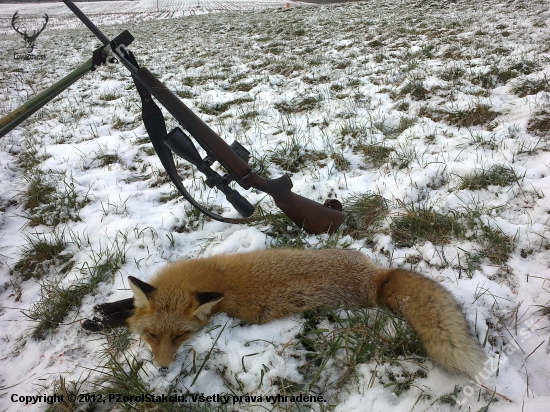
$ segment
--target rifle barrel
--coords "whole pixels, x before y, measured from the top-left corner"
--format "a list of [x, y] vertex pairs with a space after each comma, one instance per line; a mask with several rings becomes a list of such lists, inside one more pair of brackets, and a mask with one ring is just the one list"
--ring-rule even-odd
[[[161, 82], [145, 68], [137, 69], [123, 54], [116, 50], [112, 50], [120, 61], [131, 73], [170, 113], [197, 141], [206, 151], [209, 155], [213, 147], [216, 147], [218, 159], [227, 170], [234, 173], [237, 181], [251, 173], [251, 169], [249, 165], [235, 153], [226, 142], [222, 139]], [[71, 0], [62, 0], [96, 36], [106, 45], [110, 44], [109, 40], [84, 14]]]
[[74, 4], [72, 0], [62, 0], [73, 12], [92, 32], [104, 45], [108, 45], [110, 42], [109, 38], [104, 34], [100, 30], [97, 26], [95, 26], [93, 22], [89, 20], [87, 16]]

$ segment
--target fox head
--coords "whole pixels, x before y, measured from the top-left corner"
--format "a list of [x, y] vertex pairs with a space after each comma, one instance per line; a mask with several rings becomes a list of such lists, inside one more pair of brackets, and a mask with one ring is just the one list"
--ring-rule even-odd
[[208, 324], [214, 308], [224, 297], [223, 293], [213, 292], [196, 292], [176, 290], [169, 285], [163, 285], [158, 288], [129, 275], [128, 279], [134, 295], [134, 315], [127, 320], [131, 330], [137, 333], [150, 345], [154, 361], [161, 367], [168, 367], [179, 347], [196, 332]]

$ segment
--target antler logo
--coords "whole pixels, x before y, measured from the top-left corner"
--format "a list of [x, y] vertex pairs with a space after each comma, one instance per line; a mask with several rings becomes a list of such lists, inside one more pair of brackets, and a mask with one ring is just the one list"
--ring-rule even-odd
[[44, 15], [45, 21], [41, 29], [34, 30], [30, 36], [27, 32], [27, 30], [23, 31], [20, 30], [20, 25], [15, 26], [17, 21], [19, 17], [18, 15], [18, 11], [16, 11], [12, 18], [11, 24], [15, 31], [22, 36], [26, 44], [27, 53], [30, 54], [34, 50], [35, 42], [40, 33], [44, 30], [48, 22], [49, 18], [47, 14]]

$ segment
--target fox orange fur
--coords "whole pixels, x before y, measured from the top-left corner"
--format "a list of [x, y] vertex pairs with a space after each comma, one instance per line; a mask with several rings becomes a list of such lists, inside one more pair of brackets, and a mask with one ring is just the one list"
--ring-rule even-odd
[[129, 277], [134, 296], [134, 313], [127, 320], [128, 326], [150, 344], [155, 362], [162, 367], [168, 366], [182, 343], [207, 324], [212, 315], [223, 312], [250, 323], [264, 323], [293, 314], [316, 308], [351, 308], [380, 307], [404, 317], [418, 334], [427, 354], [447, 370], [458, 371], [474, 376], [483, 363], [484, 355], [478, 344], [470, 334], [468, 326], [457, 304], [449, 292], [436, 282], [416, 273], [400, 269], [384, 269], [377, 267], [361, 252], [346, 250], [309, 250], [272, 249], [249, 253], [221, 255], [175, 262], [162, 269], [148, 284], [133, 277]]

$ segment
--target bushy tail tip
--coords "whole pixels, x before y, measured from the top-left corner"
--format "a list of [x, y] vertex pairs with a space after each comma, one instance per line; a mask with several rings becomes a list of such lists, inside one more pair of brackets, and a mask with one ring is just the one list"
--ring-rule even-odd
[[385, 273], [377, 294], [378, 301], [381, 305], [402, 316], [407, 320], [418, 335], [427, 355], [447, 370], [454, 373], [461, 372], [473, 378], [482, 368], [486, 357], [479, 344], [474, 338], [469, 330], [468, 325], [456, 301], [446, 289], [436, 282], [419, 274], [399, 269], [394, 269]]

